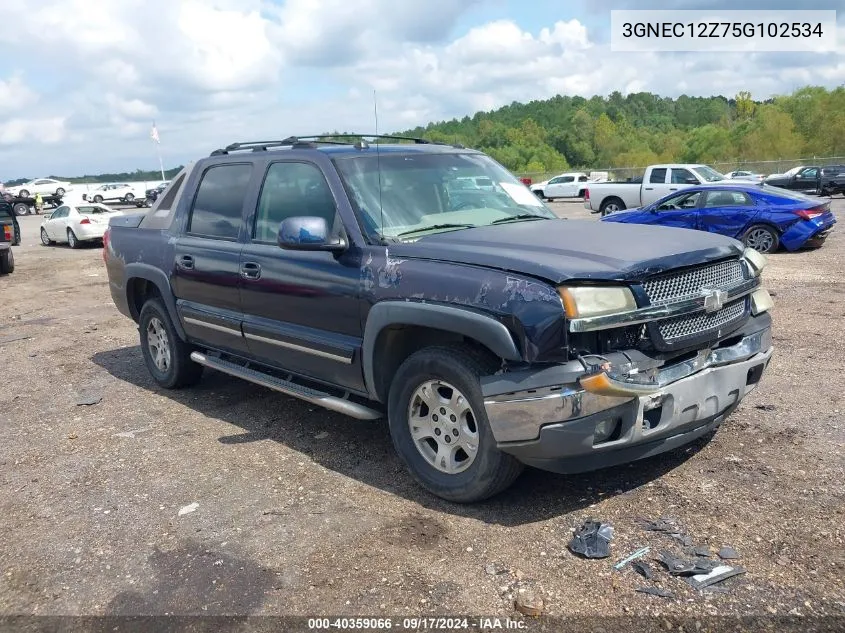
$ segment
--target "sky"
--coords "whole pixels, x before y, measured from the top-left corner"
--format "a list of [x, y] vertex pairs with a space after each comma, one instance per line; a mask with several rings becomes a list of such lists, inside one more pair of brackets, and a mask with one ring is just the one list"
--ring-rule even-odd
[[[0, 33], [0, 181], [23, 177], [68, 176], [158, 168], [158, 149], [167, 168], [193, 160], [231, 142], [273, 139], [335, 131], [374, 131], [374, 90], [381, 132], [395, 131], [558, 94], [588, 96], [648, 91], [663, 95], [732, 96], [742, 89], [761, 99], [809, 84], [833, 87], [845, 84], [844, 53], [622, 53], [609, 50], [610, 10], [630, 8], [677, 9], [743, 9], [794, 8], [793, 0], [662, 0], [294, 0], [4, 0]], [[801, 4], [803, 9], [837, 9], [839, 50], [845, 50], [845, 0], [813, 0]], [[161, 138], [157, 147], [149, 137], [153, 120]]]

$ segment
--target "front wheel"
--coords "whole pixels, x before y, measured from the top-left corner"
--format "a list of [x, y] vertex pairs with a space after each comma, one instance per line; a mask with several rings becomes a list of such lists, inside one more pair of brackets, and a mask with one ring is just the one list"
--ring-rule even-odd
[[50, 239], [45, 229], [41, 227], [40, 234], [41, 241], [44, 246], [49, 246], [53, 243]]
[[103, 197], [100, 195], [95, 195], [93, 201], [98, 204], [103, 202]]
[[745, 245], [761, 253], [771, 253], [776, 251], [779, 245], [779, 237], [776, 231], [772, 227], [765, 225], [754, 225], [747, 230], [742, 239]]
[[415, 480], [428, 491], [446, 500], [462, 503], [476, 502], [495, 495], [510, 486], [522, 471], [523, 465], [513, 457], [498, 449], [487, 419], [478, 377], [495, 370], [495, 366], [470, 348], [462, 347], [431, 347], [412, 354], [400, 367], [391, 383], [388, 405], [389, 428], [395, 449]]
[[159, 385], [168, 389], [175, 389], [196, 384], [202, 376], [203, 367], [190, 359], [191, 347], [179, 337], [165, 307], [160, 299], [154, 298], [146, 301], [141, 310], [139, 317], [140, 344], [145, 363], [150, 374]]
[[131, 203], [134, 199], [135, 198], [133, 194], [127, 194], [124, 199], [125, 202], [127, 203]]
[[60, 187], [55, 191], [56, 196], [61, 197], [66, 193], [65, 189]]
[[19, 194], [19, 197], [26, 198], [30, 197], [30, 193], [29, 191], [24, 189], [25, 190], [21, 190]]

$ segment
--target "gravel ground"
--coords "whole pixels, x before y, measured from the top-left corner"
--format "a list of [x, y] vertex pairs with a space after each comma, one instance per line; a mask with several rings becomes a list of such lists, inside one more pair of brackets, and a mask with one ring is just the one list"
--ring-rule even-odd
[[[711, 440], [636, 464], [580, 476], [559, 476], [529, 469], [506, 494], [469, 508], [444, 502], [418, 489], [395, 457], [385, 424], [351, 420], [209, 370], [199, 387], [170, 393], [156, 387], [144, 368], [135, 326], [112, 306], [99, 248], [42, 247], [38, 241], [39, 217], [24, 217], [15, 274], [0, 279], [0, 354], [7, 376], [0, 421], [0, 614], [286, 614], [401, 615], [464, 614], [519, 617], [513, 606], [521, 588], [540, 595], [546, 616], [635, 615], [845, 615], [845, 465], [844, 454], [845, 234], [840, 225], [821, 250], [773, 254], [764, 275], [775, 296], [775, 355], [765, 379]], [[695, 545], [736, 548], [748, 573], [724, 582], [725, 592], [697, 592], [660, 570], [651, 584], [629, 569], [613, 573], [610, 564], [642, 546], [682, 553], [682, 546], [665, 534], [643, 531], [637, 520], [673, 516]], [[614, 524], [611, 559], [581, 560], [565, 550], [572, 529], [589, 516]], [[579, 203], [552, 204], [565, 217], [589, 217]], [[662, 598], [634, 592], [647, 583], [673, 591], [674, 598]], [[841, 219], [845, 203], [840, 197], [832, 203]]]

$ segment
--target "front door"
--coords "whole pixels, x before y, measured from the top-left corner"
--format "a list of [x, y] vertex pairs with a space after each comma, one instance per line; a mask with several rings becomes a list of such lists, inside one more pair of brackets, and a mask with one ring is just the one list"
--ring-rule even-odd
[[702, 196], [702, 191], [681, 192], [665, 199], [648, 213], [644, 214], [646, 218], [642, 223], [654, 224], [658, 225], [693, 229], [697, 228], [698, 205]]
[[298, 374], [315, 377], [353, 389], [363, 390], [362, 372], [358, 350], [362, 339], [359, 307], [360, 253], [351, 249], [339, 254], [322, 251], [298, 251], [283, 249], [277, 243], [279, 226], [284, 219], [296, 216], [316, 216], [324, 218], [335, 232], [342, 227], [334, 195], [321, 169], [312, 162], [288, 160], [269, 163], [254, 216], [241, 257], [241, 299], [244, 315], [244, 331], [251, 353], [271, 364]]
[[186, 333], [193, 342], [240, 354], [248, 350], [241, 330], [242, 318], [239, 288], [239, 264], [242, 245], [240, 238], [243, 227], [243, 215], [253, 169], [249, 162], [211, 165], [203, 173], [183, 231], [175, 241], [172, 282], [180, 318]]

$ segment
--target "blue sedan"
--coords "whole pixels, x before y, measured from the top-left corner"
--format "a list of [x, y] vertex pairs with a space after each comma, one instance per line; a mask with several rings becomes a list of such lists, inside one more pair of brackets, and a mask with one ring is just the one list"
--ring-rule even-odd
[[731, 182], [688, 187], [664, 197], [645, 207], [615, 212], [602, 218], [606, 222], [648, 224], [702, 230], [740, 239], [749, 247], [763, 253], [773, 253], [781, 245], [790, 252], [805, 247], [820, 247], [837, 221], [830, 209], [830, 202], [795, 192], [763, 184]]

